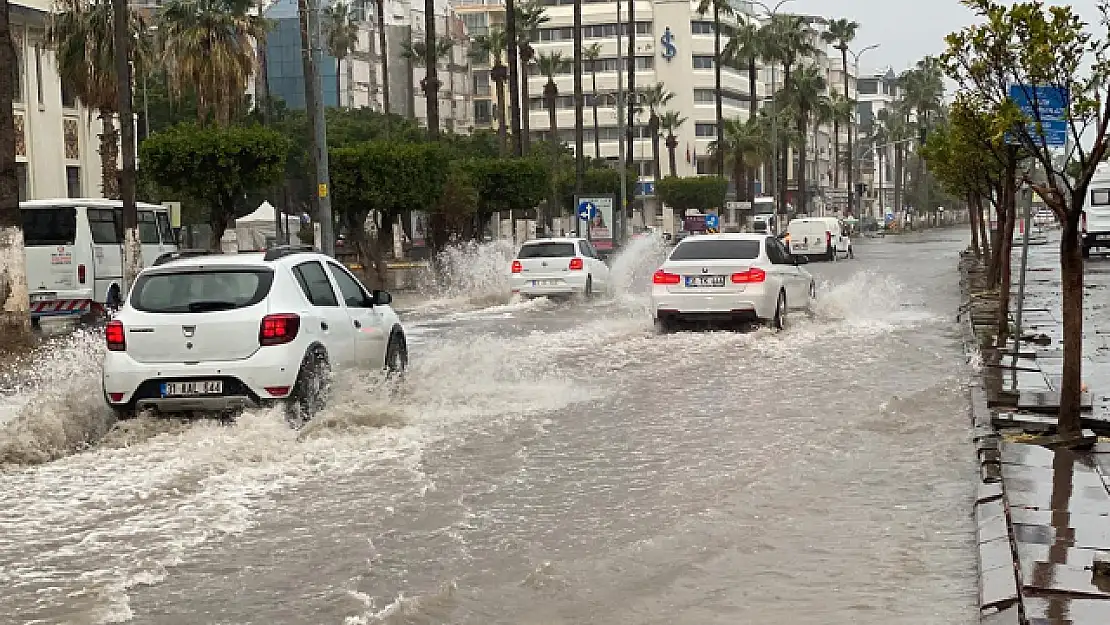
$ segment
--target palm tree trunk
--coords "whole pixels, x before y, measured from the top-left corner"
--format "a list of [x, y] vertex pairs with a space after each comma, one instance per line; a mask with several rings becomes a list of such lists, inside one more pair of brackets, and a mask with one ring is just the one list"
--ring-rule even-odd
[[[599, 122], [598, 117], [598, 94], [596, 82], [596, 65], [591, 69], [592, 87], [592, 109], [595, 152], [595, 159], [602, 159], [600, 149]], [[596, 64], [596, 61], [591, 62]]]
[[523, 156], [527, 156], [530, 152], [530, 92], [528, 67], [525, 64], [522, 68], [520, 79], [520, 85], [521, 97], [520, 101], [521, 111], [521, 147]]
[[113, 112], [106, 109], [100, 109], [100, 115], [102, 126], [102, 131], [100, 135], [100, 149], [102, 176], [102, 190], [104, 197], [111, 199], [120, 199], [118, 168], [119, 146], [119, 135], [115, 125]]
[[677, 140], [673, 133], [669, 133], [667, 142], [669, 161], [670, 176], [677, 176], [676, 157]]
[[575, 124], [574, 134], [575, 138], [575, 193], [580, 195], [583, 191], [585, 172], [584, 135], [584, 115], [583, 106], [584, 102], [583, 75], [583, 65], [582, 0], [574, 0], [573, 7], [574, 40], [573, 45], [573, 89]]
[[388, 138], [390, 126], [390, 117], [392, 113], [390, 102], [390, 89], [389, 80], [387, 39], [386, 26], [384, 18], [384, 4], [385, 0], [375, 0], [378, 24], [378, 42], [381, 71], [382, 71], [382, 99], [383, 111], [385, 114], [385, 129], [386, 135]]
[[[507, 43], [507, 58], [513, 144], [513, 153], [518, 156], [523, 156], [523, 149], [520, 88], [521, 80], [519, 75], [518, 56], [518, 41], [515, 5], [514, 0], [505, 0], [505, 32]], [[528, 80], [525, 76], [524, 81]]]
[[[22, 218], [18, 202], [18, 184], [15, 159], [15, 127], [12, 102], [16, 87], [13, 83], [17, 73], [7, 70], [0, 72], [0, 350], [29, 347], [32, 339], [25, 265]], [[8, 0], [0, 0], [0, 67], [15, 67], [17, 60], [11, 36]]]
[[439, 136], [439, 103], [438, 96], [439, 82], [437, 72], [438, 59], [436, 41], [436, 0], [425, 0], [425, 67], [426, 71], [425, 82], [425, 90], [427, 105], [427, 125], [429, 140], [437, 140]]
[[[718, 147], [724, 146], [723, 109], [721, 53], [721, 26], [719, 10], [719, 0], [713, 0], [714, 38], [714, 66], [715, 88], [715, 122]], [[717, 175], [725, 176], [725, 166], [724, 149], [718, 149], [717, 160]], [[737, 180], [734, 184], [739, 185], [741, 181]]]
[[798, 154], [799, 166], [796, 178], [797, 179], [798, 197], [797, 211], [799, 215], [803, 215], [807, 214], [807, 173], [806, 169], [808, 123], [807, 122], [807, 115], [804, 111], [799, 117], [798, 122], [798, 126], [800, 135], [798, 149]]
[[833, 170], [834, 178], [834, 188], [839, 188], [839, 176], [841, 163], [840, 158], [839, 146], [840, 144], [840, 134], [839, 136], [840, 125], [839, 121], [834, 119], [833, 123], [834, 137], [834, 153], [833, 160], [834, 166]]
[[549, 138], [551, 153], [551, 171], [548, 207], [542, 222], [545, 229], [551, 226], [554, 215], [558, 209], [557, 174], [558, 155], [560, 142], [559, 142], [556, 111], [557, 93], [554, 82], [549, 77], [549, 83], [545, 90], [548, 102], [549, 128]]
[[[858, 219], [861, 218], [855, 209], [853, 184], [854, 178], [854, 159], [852, 133], [853, 129], [853, 125], [852, 121], [855, 117], [855, 112], [853, 109], [852, 117], [849, 121], [847, 127], [847, 166], [848, 208], [852, 215]], [[842, 64], [843, 84], [845, 97], [850, 99], [849, 88], [849, 80], [847, 64], [847, 47], [841, 47], [842, 59]]]
[[[758, 116], [759, 110], [758, 100], [757, 96], [758, 92], [758, 74], [756, 66], [757, 58], [753, 55], [749, 60], [748, 72], [749, 90], [750, 99], [749, 104], [749, 119], [754, 119]], [[749, 169], [746, 184], [746, 193], [748, 201], [754, 201], [755, 195], [755, 191], [756, 167]]]
[[507, 133], [508, 131], [506, 117], [506, 87], [504, 79], [495, 81], [498, 100], [497, 108], [498, 122], [498, 134], [500, 149], [503, 156], [508, 154], [509, 150]]
[[657, 182], [661, 177], [661, 159], [660, 148], [659, 125], [659, 117], [653, 110], [649, 118], [649, 132], [651, 133], [653, 162], [653, 177]]

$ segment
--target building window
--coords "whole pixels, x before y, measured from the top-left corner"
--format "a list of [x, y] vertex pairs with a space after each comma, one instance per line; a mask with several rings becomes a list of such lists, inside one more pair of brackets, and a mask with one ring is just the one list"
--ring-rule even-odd
[[[747, 106], [751, 99], [744, 94], [730, 90], [722, 90], [722, 104], [726, 106], [731, 106], [739, 108]], [[693, 93], [694, 95], [694, 102], [697, 104], [715, 104], [716, 100], [715, 90], [711, 89], [695, 89]]]
[[476, 12], [472, 13], [465, 13], [461, 16], [466, 27], [468, 34], [472, 36], [487, 35], [489, 30], [489, 14], [485, 12]]
[[716, 124], [712, 123], [695, 123], [695, 133], [697, 137], [709, 137], [716, 138]]
[[45, 104], [44, 92], [44, 86], [42, 66], [42, 50], [40, 44], [35, 44], [35, 66], [37, 93], [38, 104], [41, 106]]
[[29, 199], [28, 170], [28, 164], [23, 162], [17, 162], [16, 165], [17, 189], [17, 197], [20, 202], [25, 201]]
[[67, 193], [67, 197], [72, 198], [79, 198], [83, 197], [81, 181], [81, 170], [79, 166], [66, 166]]
[[714, 57], [711, 55], [694, 55], [692, 61], [692, 65], [694, 69], [712, 69], [714, 66]]
[[62, 106], [66, 108], [76, 108], [76, 97], [70, 81], [61, 78], [61, 94]]
[[874, 95], [878, 93], [878, 81], [874, 79], [862, 79], [857, 82], [857, 89], [859, 94], [866, 95]]
[[712, 22], [702, 21], [692, 21], [691, 24], [692, 35], [715, 35], [714, 27]]
[[14, 102], [23, 102], [24, 82], [24, 75], [22, 59], [22, 52], [18, 46], [18, 39], [16, 39], [16, 47], [15, 64], [12, 70], [14, 73], [13, 82], [14, 80]]
[[473, 94], [476, 96], [491, 96], [491, 88], [490, 71], [479, 71], [477, 70], [473, 72]]
[[490, 100], [474, 100], [474, 120], [476, 124], [487, 125], [492, 123], [492, 104]]
[[[616, 37], [619, 29], [617, 22], [608, 24], [583, 25], [582, 34], [583, 39], [592, 39], [612, 37]], [[544, 28], [538, 29], [538, 40], [542, 42], [561, 41], [572, 41], [574, 37], [573, 28], [565, 27], [563, 28]], [[641, 35], [652, 35], [652, 22], [636, 22], [636, 34]], [[626, 37], [630, 32], [627, 24], [620, 24], [623, 28], [622, 33]]]
[[715, 158], [707, 157], [699, 157], [697, 160], [697, 174], [702, 175], [711, 175], [716, 174], [716, 167], [717, 161]]

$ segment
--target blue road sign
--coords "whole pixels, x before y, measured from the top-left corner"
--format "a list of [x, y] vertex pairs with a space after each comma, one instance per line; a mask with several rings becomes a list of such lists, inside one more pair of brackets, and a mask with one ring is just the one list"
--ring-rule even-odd
[[582, 221], [588, 221], [596, 217], [598, 210], [597, 206], [593, 202], [583, 201], [578, 206], [577, 214], [579, 219]]
[[715, 214], [707, 214], [705, 217], [705, 225], [707, 229], [712, 230], [717, 230], [719, 227], [719, 216]]
[[[1062, 147], [1067, 144], [1068, 124], [1066, 117], [1069, 105], [1068, 90], [1055, 87], [1022, 85], [1011, 85], [1009, 92], [1010, 98], [1030, 120], [1029, 134], [1035, 138], [1042, 134], [1046, 144], [1051, 147]], [[1037, 132], [1036, 123], [1038, 116], [1038, 112], [1042, 133]], [[1008, 137], [1009, 143], [1017, 143], [1016, 137]]]

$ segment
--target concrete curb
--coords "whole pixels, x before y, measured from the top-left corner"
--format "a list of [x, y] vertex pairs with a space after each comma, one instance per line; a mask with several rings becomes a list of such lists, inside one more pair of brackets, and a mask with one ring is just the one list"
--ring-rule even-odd
[[[1009, 505], [1001, 477], [1001, 437], [993, 427], [987, 392], [980, 374], [976, 372], [968, 384], [969, 415], [979, 468], [979, 478], [974, 505], [974, 516], [977, 528], [976, 538], [978, 567], [980, 622], [984, 625], [1020, 625], [1025, 622], [1020, 591], [1020, 575]], [[962, 299], [959, 316], [965, 353], [968, 363], [980, 359], [979, 345], [972, 321], [970, 277], [962, 257], [959, 265]]]

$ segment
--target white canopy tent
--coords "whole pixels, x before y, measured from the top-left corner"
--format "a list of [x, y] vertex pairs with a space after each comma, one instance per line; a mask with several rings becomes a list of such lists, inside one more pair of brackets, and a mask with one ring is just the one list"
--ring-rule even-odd
[[[278, 240], [277, 225], [277, 211], [268, 201], [264, 201], [253, 213], [236, 220], [234, 232], [237, 251], [260, 251], [269, 248]], [[283, 227], [285, 235], [294, 242], [301, 226], [299, 218], [291, 215], [283, 215]]]

